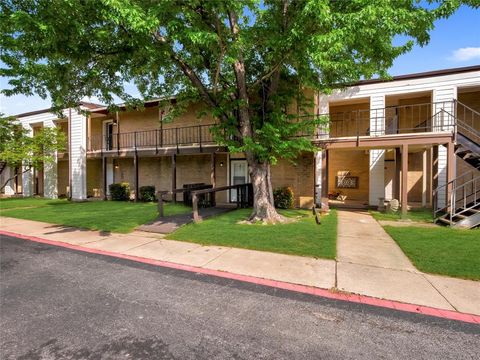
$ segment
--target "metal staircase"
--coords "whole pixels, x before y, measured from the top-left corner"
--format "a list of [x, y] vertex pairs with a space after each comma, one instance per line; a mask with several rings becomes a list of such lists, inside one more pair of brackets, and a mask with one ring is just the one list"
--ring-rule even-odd
[[[433, 205], [435, 221], [452, 227], [461, 228], [471, 228], [480, 226], [480, 113], [456, 100], [455, 105], [455, 133], [456, 137], [455, 152], [460, 161], [464, 161], [472, 167], [472, 170], [458, 176], [448, 183], [440, 186], [434, 191]], [[441, 201], [442, 197], [446, 200]]]

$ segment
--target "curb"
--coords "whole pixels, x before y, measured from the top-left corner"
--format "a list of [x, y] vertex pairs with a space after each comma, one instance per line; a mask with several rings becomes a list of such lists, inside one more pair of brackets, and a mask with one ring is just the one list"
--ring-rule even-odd
[[29, 236], [7, 231], [0, 230], [0, 235], [10, 236], [26, 240], [70, 249], [84, 252], [119, 258], [147, 264], [207, 275], [219, 277], [251, 283], [258, 285], [265, 286], [317, 296], [335, 300], [344, 301], [363, 304], [406, 312], [459, 321], [476, 324], [480, 324], [480, 315], [470, 314], [424, 306], [405, 303], [389, 300], [381, 299], [363, 295], [344, 293], [338, 293], [331, 290], [267, 279], [215, 270], [152, 259], [84, 247], [52, 240]]

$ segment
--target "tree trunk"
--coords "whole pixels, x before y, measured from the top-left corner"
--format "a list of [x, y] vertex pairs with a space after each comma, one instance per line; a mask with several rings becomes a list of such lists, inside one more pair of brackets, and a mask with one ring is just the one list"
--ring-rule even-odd
[[274, 206], [273, 191], [271, 183], [270, 168], [270, 163], [261, 163], [255, 160], [252, 155], [247, 154], [247, 159], [249, 167], [249, 171], [253, 188], [253, 211], [248, 220], [252, 222], [261, 221], [267, 223], [281, 223], [286, 222], [286, 218], [279, 214], [277, 212]]

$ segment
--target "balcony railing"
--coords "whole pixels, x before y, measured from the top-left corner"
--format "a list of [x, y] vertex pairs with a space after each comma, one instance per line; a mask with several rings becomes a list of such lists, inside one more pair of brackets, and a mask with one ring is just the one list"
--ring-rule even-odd
[[329, 123], [326, 129], [324, 129], [324, 134], [332, 138], [339, 137], [380, 136], [384, 135], [450, 131], [455, 125], [455, 104], [453, 101], [445, 102], [417, 104], [386, 107], [386, 108], [335, 113], [329, 114]]
[[172, 147], [197, 146], [209, 145], [214, 144], [213, 136], [210, 131], [211, 125], [198, 125], [193, 126], [163, 129], [159, 129], [122, 133], [115, 133], [107, 136], [99, 135], [93, 135], [89, 138], [88, 145], [88, 151], [106, 151], [136, 149], [156, 149]]
[[[453, 101], [445, 102], [405, 105], [388, 107], [380, 109], [363, 110], [317, 115], [326, 119], [325, 123], [318, 126], [314, 132], [309, 134], [302, 133], [297, 136], [306, 137], [315, 140], [343, 137], [379, 136], [397, 134], [422, 133], [448, 131], [454, 131], [457, 124], [455, 116], [457, 103]], [[88, 139], [88, 151], [107, 151], [135, 149], [156, 149], [174, 147], [178, 149], [185, 146], [196, 146], [211, 145], [215, 144], [210, 128], [213, 125], [199, 125], [195, 126], [161, 129], [113, 134], [108, 136], [94, 135]], [[312, 116], [302, 117], [302, 119], [312, 119]]]

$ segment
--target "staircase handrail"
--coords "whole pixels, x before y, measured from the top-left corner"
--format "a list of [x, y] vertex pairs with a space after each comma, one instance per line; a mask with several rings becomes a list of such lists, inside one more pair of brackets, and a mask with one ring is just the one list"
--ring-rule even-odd
[[[453, 217], [470, 209], [475, 206], [477, 206], [480, 201], [478, 194], [480, 193], [480, 186], [477, 187], [477, 181], [480, 181], [480, 175], [475, 176], [470, 179], [459, 185], [455, 185], [457, 180], [467, 175], [479, 171], [477, 170], [473, 170], [452, 180], [446, 184], [440, 186], [435, 189], [433, 193], [434, 204], [433, 205], [434, 218], [437, 218], [437, 214], [449, 208], [451, 208], [449, 212], [450, 220], [451, 221]], [[452, 183], [452, 188], [445, 206], [441, 208], [436, 209], [436, 202], [438, 202], [438, 198], [437, 196], [440, 189], [446, 187]], [[457, 194], [458, 190], [465, 189], [467, 185], [472, 185], [473, 192], [467, 194], [463, 190], [463, 195], [461, 199], [457, 201]], [[457, 211], [457, 205], [456, 207], [458, 201], [464, 201], [464, 207], [462, 211]], [[473, 205], [466, 207], [467, 204], [466, 199], [474, 195], [473, 201]]]
[[479, 112], [476, 110], [463, 103], [456, 99], [453, 100], [453, 101], [458, 104], [459, 104], [464, 107], [466, 108], [477, 115], [479, 115], [480, 117], [480, 112]]

